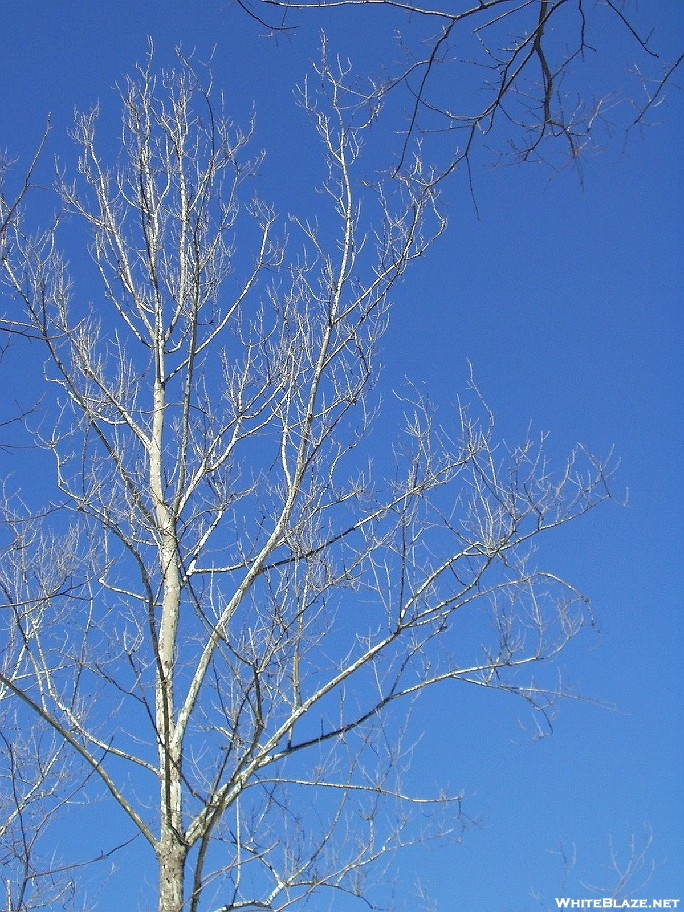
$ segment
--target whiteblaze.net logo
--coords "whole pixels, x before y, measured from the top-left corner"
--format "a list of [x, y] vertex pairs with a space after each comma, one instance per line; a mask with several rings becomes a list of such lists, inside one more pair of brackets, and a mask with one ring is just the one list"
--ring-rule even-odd
[[617, 899], [611, 898], [589, 899], [556, 898], [557, 907], [563, 909], [678, 909], [680, 899]]

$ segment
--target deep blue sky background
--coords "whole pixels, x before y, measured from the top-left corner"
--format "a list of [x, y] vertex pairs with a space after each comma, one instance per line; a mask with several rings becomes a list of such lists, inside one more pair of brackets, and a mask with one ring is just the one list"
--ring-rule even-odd
[[[519, 440], [531, 427], [551, 432], [551, 452], [560, 457], [578, 440], [600, 454], [613, 447], [621, 459], [617, 493], [629, 489], [628, 507], [609, 506], [559, 534], [544, 555], [554, 571], [569, 578], [592, 599], [602, 631], [570, 649], [561, 664], [578, 693], [615, 705], [615, 712], [584, 702], [563, 705], [551, 737], [537, 743], [517, 724], [526, 711], [503, 695], [445, 691], [415, 715], [415, 782], [432, 781], [466, 791], [468, 811], [482, 820], [461, 846], [423, 849], [402, 861], [408, 894], [421, 879], [441, 912], [523, 912], [540, 908], [529, 894], [537, 889], [551, 908], [554, 895], [588, 896], [578, 880], [609, 886], [609, 841], [624, 858], [631, 835], [652, 828], [655, 875], [637, 896], [684, 898], [684, 770], [682, 681], [684, 562], [682, 527], [682, 447], [684, 443], [682, 344], [683, 94], [672, 89], [658, 125], [623, 146], [622, 136], [583, 165], [583, 187], [572, 170], [555, 175], [541, 167], [476, 169], [475, 186], [480, 218], [458, 177], [445, 193], [450, 230], [395, 294], [394, 316], [382, 350], [387, 387], [399, 386], [406, 377], [425, 383], [435, 404], [448, 410], [468, 383], [468, 361], [506, 439]], [[217, 2], [101, 2], [32, 0], [0, 7], [0, 144], [25, 163], [51, 111], [53, 126], [48, 152], [70, 163], [74, 152], [65, 137], [74, 110], [102, 104], [103, 129], [115, 123], [118, 102], [111, 88], [146, 52], [148, 34], [154, 37], [160, 62], [168, 61], [176, 43], [206, 53], [215, 45], [214, 75], [239, 123], [256, 105], [258, 145], [268, 149], [269, 175], [263, 192], [288, 211], [320, 165], [315, 138], [291, 98], [315, 54], [319, 26], [363, 67], [391, 45], [373, 26], [374, 44], [348, 17], [303, 20], [297, 33], [274, 40], [230, 5]], [[684, 10], [679, 0], [647, 5], [672, 55], [684, 45]], [[568, 882], [553, 851], [560, 843], [577, 848], [577, 868]], [[126, 900], [105, 893], [96, 900], [100, 912], [116, 912]], [[20, 398], [22, 375], [3, 366], [3, 380]], [[626, 62], [616, 53], [616, 72]]]

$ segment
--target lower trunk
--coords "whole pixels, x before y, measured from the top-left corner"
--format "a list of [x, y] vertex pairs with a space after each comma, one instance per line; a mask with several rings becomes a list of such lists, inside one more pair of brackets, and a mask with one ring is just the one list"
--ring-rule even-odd
[[181, 843], [173, 832], [168, 831], [160, 842], [157, 851], [159, 870], [159, 912], [183, 912], [184, 880], [184, 869], [187, 856], [187, 847]]

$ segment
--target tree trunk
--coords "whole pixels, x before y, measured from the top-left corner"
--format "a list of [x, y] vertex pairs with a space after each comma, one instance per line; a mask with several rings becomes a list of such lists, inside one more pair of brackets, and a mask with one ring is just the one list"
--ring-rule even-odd
[[159, 912], [182, 912], [184, 891], [184, 868], [188, 850], [182, 836], [182, 789], [181, 785], [182, 741], [176, 739], [174, 683], [177, 635], [180, 607], [181, 585], [179, 572], [178, 543], [173, 515], [164, 498], [163, 481], [163, 437], [165, 418], [164, 359], [160, 324], [158, 331], [158, 350], [157, 381], [154, 388], [154, 405], [152, 443], [150, 450], [150, 484], [159, 534], [158, 555], [162, 581], [162, 608], [157, 647], [157, 671], [156, 722], [159, 741], [160, 811], [160, 834], [157, 850], [159, 869]]
[[159, 870], [159, 912], [182, 912], [183, 908], [184, 880], [184, 870], [187, 854], [187, 848], [169, 826], [165, 824], [157, 850]]

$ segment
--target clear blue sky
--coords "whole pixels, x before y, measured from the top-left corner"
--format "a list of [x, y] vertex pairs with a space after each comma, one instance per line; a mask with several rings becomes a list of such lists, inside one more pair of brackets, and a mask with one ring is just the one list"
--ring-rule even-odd
[[[401, 862], [408, 895], [421, 879], [441, 912], [528, 912], [540, 908], [529, 896], [537, 890], [552, 908], [555, 895], [589, 896], [578, 880], [607, 885], [610, 840], [623, 857], [631, 835], [652, 828], [655, 875], [637, 896], [684, 898], [684, 739], [682, 682], [684, 563], [682, 475], [684, 435], [682, 277], [684, 94], [673, 89], [658, 125], [624, 145], [619, 135], [604, 153], [584, 161], [582, 187], [572, 170], [554, 176], [541, 168], [479, 168], [474, 175], [479, 218], [459, 178], [445, 191], [450, 229], [396, 293], [392, 322], [384, 343], [385, 383], [396, 387], [407, 377], [424, 383], [437, 406], [448, 408], [467, 384], [468, 360], [505, 437], [515, 442], [531, 427], [551, 432], [551, 451], [559, 457], [579, 440], [600, 454], [613, 446], [621, 461], [617, 491], [629, 489], [628, 507], [609, 506], [561, 533], [544, 553], [554, 571], [571, 579], [593, 602], [602, 632], [571, 648], [561, 664], [578, 693], [615, 705], [615, 712], [587, 703], [566, 703], [555, 722], [553, 736], [537, 743], [519, 727], [526, 710], [501, 694], [442, 694], [415, 714], [415, 782], [434, 782], [465, 790], [468, 812], [482, 821], [460, 846], [423, 848]], [[316, 161], [291, 92], [315, 57], [319, 25], [364, 67], [388, 45], [380, 35], [377, 47], [344, 17], [311, 20], [290, 36], [270, 40], [236, 8], [219, 0], [112, 2], [26, 0], [0, 9], [0, 145], [25, 160], [40, 137], [47, 112], [53, 113], [49, 152], [70, 163], [73, 152], [65, 136], [74, 110], [102, 103], [104, 124], [113, 123], [118, 110], [112, 87], [145, 53], [150, 34], [163, 62], [178, 43], [206, 54], [215, 44], [214, 75], [238, 121], [256, 107], [259, 144], [268, 150], [268, 190], [282, 210], [292, 208]], [[684, 11], [680, 0], [662, 0], [653, 12], [672, 54], [684, 45]], [[554, 850], [561, 843], [576, 847], [577, 869], [567, 883]], [[115, 912], [127, 906], [105, 893], [95, 899], [98, 912]], [[22, 382], [3, 369], [3, 383]]]

